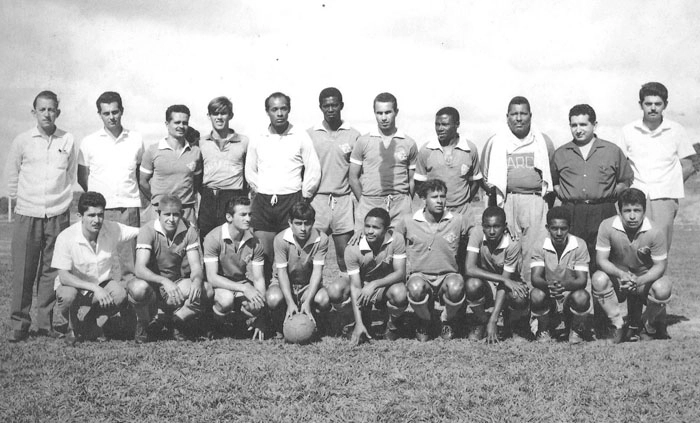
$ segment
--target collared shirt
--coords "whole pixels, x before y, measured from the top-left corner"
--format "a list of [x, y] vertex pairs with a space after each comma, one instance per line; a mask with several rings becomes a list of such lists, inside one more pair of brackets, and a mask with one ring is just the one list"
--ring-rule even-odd
[[545, 267], [545, 281], [562, 281], [574, 279], [574, 271], [588, 272], [590, 259], [586, 243], [582, 239], [570, 234], [569, 233], [567, 243], [560, 258], [558, 255], [550, 237], [546, 237], [540, 247], [533, 250], [530, 268], [539, 267]]
[[603, 221], [599, 228], [596, 247], [596, 251], [608, 251], [610, 262], [637, 275], [646, 273], [652, 265], [651, 260], [665, 260], [667, 256], [666, 236], [653, 226], [652, 222], [646, 217], [631, 242], [619, 216], [614, 216]]
[[362, 185], [362, 196], [383, 196], [399, 194], [409, 194], [409, 182], [408, 171], [416, 169], [417, 149], [415, 141], [400, 130], [395, 133], [388, 146], [384, 145], [382, 137], [376, 127], [369, 134], [363, 135], [359, 138], [353, 149], [350, 162], [362, 166], [361, 186]]
[[268, 195], [279, 194], [292, 194], [301, 190], [304, 197], [311, 198], [318, 188], [321, 175], [320, 164], [311, 139], [306, 131], [295, 129], [291, 123], [286, 130], [283, 134], [276, 134], [270, 125], [267, 132], [256, 137], [251, 138], [245, 162], [245, 175], [248, 182], [257, 192]]
[[35, 127], [15, 137], [11, 146], [6, 167], [9, 197], [16, 200], [15, 213], [27, 216], [40, 218], [57, 216], [65, 212], [69, 208], [73, 198], [73, 185], [76, 180], [78, 159], [77, 147], [71, 134], [57, 128], [53, 135], [47, 137], [41, 134], [39, 128]]
[[622, 150], [613, 143], [594, 137], [588, 157], [584, 158], [579, 148], [573, 141], [565, 144], [556, 150], [552, 162], [552, 171], [553, 183], [560, 186], [561, 199], [565, 201], [608, 199], [612, 201], [616, 200], [615, 188], [618, 183], [631, 184], [634, 175], [631, 167]]
[[465, 242], [470, 229], [470, 225], [467, 218], [460, 214], [453, 215], [450, 211], [445, 213], [439, 222], [433, 223], [427, 221], [421, 209], [411, 216], [409, 215], [403, 217], [396, 226], [394, 233], [402, 234], [406, 241], [406, 248], [410, 272], [420, 272], [428, 274], [441, 274], [458, 272], [457, 256], [460, 245]]
[[383, 278], [390, 274], [394, 271], [393, 260], [407, 259], [405, 241], [402, 235], [398, 233], [388, 232], [385, 237], [379, 250], [376, 256], [363, 235], [358, 245], [349, 246], [345, 249], [344, 256], [348, 275], [359, 274], [362, 284]]
[[220, 139], [217, 133], [213, 132], [204, 136], [200, 141], [199, 145], [203, 159], [203, 186], [211, 189], [232, 190], [241, 190], [244, 186], [244, 167], [249, 140], [245, 135], [239, 134], [232, 130], [226, 138], [222, 148], [219, 148], [218, 142]]
[[143, 140], [141, 135], [137, 132], [124, 129], [116, 139], [103, 128], [84, 138], [80, 145], [78, 164], [89, 168], [88, 186], [90, 190], [99, 192], [106, 198], [107, 208], [136, 207], [141, 207], [141, 203], [136, 171], [140, 165], [143, 152]]
[[202, 156], [199, 147], [185, 143], [184, 148], [177, 152], [168, 145], [167, 137], [162, 139], [156, 144], [150, 146], [144, 153], [140, 172], [154, 175], [150, 181], [152, 199], [152, 204], [158, 203], [161, 196], [169, 194], [178, 197], [184, 205], [190, 205], [195, 203], [194, 181], [195, 175], [202, 174]]
[[358, 131], [343, 122], [337, 131], [332, 131], [324, 121], [307, 130], [312, 140], [320, 162], [321, 170], [321, 177], [318, 194], [345, 195], [350, 193], [348, 174], [351, 153], [360, 135]]
[[291, 228], [288, 228], [274, 237], [274, 254], [275, 266], [279, 269], [286, 269], [291, 284], [298, 285], [307, 285], [310, 280], [314, 265], [324, 265], [329, 243], [328, 236], [324, 233], [320, 232], [316, 229], [312, 229], [310, 236], [305, 245], [301, 246], [296, 243]]
[[457, 207], [466, 203], [471, 195], [470, 186], [471, 182], [482, 179], [477, 149], [472, 142], [460, 137], [450, 154], [446, 153], [436, 137], [418, 151], [416, 171], [414, 177], [416, 181], [425, 181], [429, 179], [438, 178], [445, 182], [447, 186], [447, 207]]
[[228, 222], [218, 226], [206, 235], [203, 244], [204, 263], [218, 263], [218, 274], [222, 275], [235, 282], [240, 282], [246, 280], [247, 265], [249, 264], [260, 266], [264, 265], [264, 255], [262, 246], [259, 241], [249, 230], [245, 232], [240, 242], [236, 243], [232, 238], [229, 231]]
[[151, 252], [150, 258], [147, 265], [148, 269], [155, 273], [168, 278], [173, 282], [183, 277], [182, 265], [187, 252], [193, 250], [197, 250], [199, 246], [199, 236], [197, 230], [183, 219], [179, 223], [172, 240], [170, 242], [159, 220], [157, 219], [149, 222], [140, 228], [137, 240], [136, 249], [145, 249]]
[[684, 127], [673, 121], [664, 119], [661, 125], [655, 130], [651, 132], [640, 119], [623, 127], [622, 134], [622, 148], [629, 158], [634, 172], [634, 180], [632, 187], [637, 188], [645, 192], [650, 199], [667, 198], [684, 198], [684, 190], [682, 168], [680, 160], [695, 154]]
[[477, 266], [481, 269], [501, 276], [504, 270], [519, 277], [522, 264], [522, 260], [521, 245], [519, 241], [515, 241], [510, 238], [509, 234], [505, 233], [498, 245], [492, 252], [489, 248], [484, 234], [482, 228], [475, 226], [470, 229], [467, 251], [478, 254]]
[[[60, 233], [56, 240], [51, 266], [60, 270], [67, 270], [73, 275], [85, 282], [98, 284], [111, 279], [112, 255], [116, 253], [118, 244], [136, 238], [140, 229], [115, 222], [105, 220], [98, 235], [96, 246], [94, 250], [82, 232], [82, 221], [78, 221]], [[55, 288], [61, 285], [57, 277]]]

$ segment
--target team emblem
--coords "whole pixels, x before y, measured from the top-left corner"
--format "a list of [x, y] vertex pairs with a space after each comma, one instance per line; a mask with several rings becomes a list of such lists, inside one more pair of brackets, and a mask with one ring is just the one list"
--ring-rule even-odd
[[193, 162], [188, 163], [186, 166], [190, 171], [194, 172], [196, 168], [196, 162], [193, 161]]
[[467, 174], [469, 170], [469, 166], [466, 164], [462, 164], [460, 170], [460, 175], [463, 176]]
[[397, 149], [397, 151], [395, 153], [395, 158], [399, 161], [405, 161], [408, 157], [408, 156], [405, 150], [401, 148], [402, 149]]
[[450, 232], [443, 237], [447, 242], [451, 244], [455, 242], [456, 241], [458, 237], [457, 236], [454, 232]]
[[348, 154], [352, 152], [352, 148], [349, 144], [345, 143], [343, 145], [342, 143], [339, 147], [344, 154]]

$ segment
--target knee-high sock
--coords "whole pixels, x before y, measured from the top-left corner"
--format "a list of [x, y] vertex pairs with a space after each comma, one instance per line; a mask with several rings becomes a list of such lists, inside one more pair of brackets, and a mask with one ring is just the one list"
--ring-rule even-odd
[[627, 297], [628, 319], [628, 323], [630, 327], [637, 328], [641, 328], [642, 322], [642, 315], [643, 305], [642, 298], [637, 295], [630, 295]]
[[453, 320], [461, 308], [465, 301], [465, 297], [462, 297], [462, 299], [456, 302], [452, 302], [444, 297], [443, 300], [445, 304], [445, 307], [442, 313], [441, 318], [442, 321], [447, 322]]
[[426, 295], [423, 301], [418, 302], [414, 301], [409, 297], [409, 301], [413, 309], [415, 314], [418, 318], [422, 320], [427, 321], [431, 320], [431, 313], [430, 308], [428, 303], [431, 299], [430, 295]]
[[486, 312], [485, 305], [485, 297], [482, 297], [476, 300], [467, 300], [467, 307], [471, 312], [473, 316], [473, 320], [475, 324], [481, 325], [487, 323], [489, 318], [489, 313]]
[[539, 332], [548, 331], [553, 328], [551, 328], [551, 312], [550, 308], [546, 308], [542, 311], [531, 310], [532, 317], [537, 321], [537, 331]]
[[623, 319], [620, 310], [620, 306], [613, 288], [612, 287], [603, 292], [593, 291], [593, 298], [598, 303], [612, 323], [618, 329], [623, 327]]
[[587, 322], [589, 314], [588, 311], [580, 312], [573, 309], [570, 309], [572, 315], [571, 328], [573, 330], [579, 331], [583, 331], [587, 329]]
[[647, 307], [643, 315], [643, 320], [647, 333], [653, 334], [657, 331], [654, 325], [660, 319], [665, 317], [666, 311], [666, 306], [670, 299], [662, 300], [658, 300], [649, 294], [647, 301]]

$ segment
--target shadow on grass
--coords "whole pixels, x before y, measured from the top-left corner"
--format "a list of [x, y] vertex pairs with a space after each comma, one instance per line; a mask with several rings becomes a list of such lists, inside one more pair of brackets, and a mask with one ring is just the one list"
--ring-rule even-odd
[[677, 324], [681, 322], [686, 322], [690, 320], [687, 317], [679, 315], [669, 314], [666, 317], [666, 321], [669, 326]]

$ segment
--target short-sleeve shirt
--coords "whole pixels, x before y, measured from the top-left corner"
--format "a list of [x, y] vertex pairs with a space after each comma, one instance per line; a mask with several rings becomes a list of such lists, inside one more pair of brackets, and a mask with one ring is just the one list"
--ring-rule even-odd
[[274, 248], [275, 264], [278, 269], [286, 269], [291, 284], [296, 285], [307, 285], [310, 280], [314, 265], [324, 265], [326, 256], [328, 249], [328, 236], [324, 233], [320, 232], [316, 229], [312, 229], [310, 236], [306, 243], [303, 247], [296, 243], [291, 228], [288, 228], [274, 237]]
[[[97, 237], [96, 250], [92, 249], [89, 242], [82, 233], [82, 222], [78, 221], [61, 232], [56, 240], [51, 266], [60, 270], [66, 270], [83, 281], [96, 284], [104, 282], [111, 279], [112, 255], [116, 253], [118, 244], [136, 238], [140, 229], [115, 222], [105, 220]], [[55, 288], [61, 285], [57, 277]]]
[[364, 237], [362, 237], [358, 245], [348, 246], [345, 250], [344, 256], [348, 275], [359, 274], [361, 281], [365, 283], [384, 278], [394, 271], [393, 260], [398, 259], [406, 259], [406, 249], [404, 237], [398, 233], [388, 232], [376, 256]]
[[570, 234], [569, 233], [567, 243], [560, 258], [555, 250], [550, 237], [546, 237], [543, 242], [539, 247], [534, 248], [530, 265], [530, 268], [541, 267], [545, 267], [545, 281], [561, 281], [573, 279], [573, 271], [588, 272], [590, 259], [586, 243], [582, 239]]
[[522, 259], [521, 246], [519, 241], [515, 241], [510, 238], [509, 234], [505, 233], [498, 245], [493, 252], [489, 249], [486, 238], [483, 233], [483, 230], [479, 227], [475, 226], [470, 229], [467, 251], [478, 254], [477, 266], [481, 269], [494, 274], [502, 275], [504, 270], [519, 277], [522, 264]]
[[246, 154], [249, 142], [247, 136], [231, 131], [224, 141], [223, 148], [219, 148], [218, 143], [219, 139], [217, 134], [213, 132], [208, 134], [201, 138], [199, 146], [203, 160], [203, 186], [211, 189], [230, 190], [241, 190], [244, 186], [244, 169]]
[[195, 227], [190, 225], [182, 218], [179, 223], [172, 241], [168, 240], [167, 236], [158, 219], [149, 222], [140, 228], [137, 240], [136, 249], [145, 249], [150, 251], [150, 258], [147, 264], [147, 268], [153, 272], [169, 279], [175, 281], [183, 277], [182, 267], [183, 261], [188, 251], [197, 250], [199, 245], [199, 236]]
[[467, 202], [471, 195], [470, 186], [471, 182], [482, 179], [480, 169], [478, 153], [474, 144], [466, 139], [460, 138], [450, 154], [446, 154], [438, 140], [434, 139], [420, 149], [418, 153], [416, 171], [413, 178], [417, 181], [424, 181], [437, 178], [445, 182], [447, 189], [447, 207], [458, 207]]
[[[652, 266], [651, 260], [666, 260], [667, 254], [666, 237], [662, 232], [653, 227], [653, 223], [646, 217], [631, 242], [619, 216], [614, 216], [603, 221], [599, 227], [596, 250], [609, 252], [609, 260], [615, 265], [628, 270], [638, 276], [647, 272]], [[645, 253], [648, 248], [650, 257]]]
[[172, 150], [165, 138], [150, 146], [145, 152], [143, 156], [140, 171], [144, 173], [153, 175], [150, 181], [152, 198], [151, 203], [156, 204], [163, 195], [173, 195], [180, 199], [184, 206], [195, 204], [194, 177], [202, 173], [202, 156], [199, 147], [186, 143], [183, 149], [179, 152]]
[[203, 244], [204, 263], [218, 263], [218, 273], [235, 282], [241, 282], [246, 280], [246, 275], [248, 264], [261, 266], [264, 265], [264, 255], [262, 246], [257, 238], [248, 229], [244, 234], [240, 242], [236, 243], [231, 237], [228, 222], [215, 228], [206, 235]]
[[469, 220], [461, 214], [453, 214], [449, 211], [445, 213], [440, 221], [434, 224], [427, 221], [421, 209], [414, 214], [404, 216], [395, 227], [394, 232], [402, 235], [405, 239], [409, 268], [409, 273], [418, 272], [434, 275], [458, 272], [459, 268], [457, 261], [458, 250], [468, 236], [470, 228]]
[[361, 184], [363, 196], [384, 196], [409, 193], [409, 182], [408, 171], [416, 169], [417, 149], [415, 141], [400, 130], [397, 130], [388, 146], [384, 145], [382, 138], [377, 129], [373, 129], [369, 134], [363, 135], [358, 139], [352, 152], [350, 162], [362, 166]]
[[351, 152], [360, 135], [358, 131], [343, 122], [337, 131], [332, 131], [324, 121], [307, 130], [312, 140], [321, 165], [321, 181], [317, 193], [321, 194], [346, 195], [350, 193], [348, 174]]

